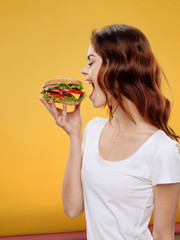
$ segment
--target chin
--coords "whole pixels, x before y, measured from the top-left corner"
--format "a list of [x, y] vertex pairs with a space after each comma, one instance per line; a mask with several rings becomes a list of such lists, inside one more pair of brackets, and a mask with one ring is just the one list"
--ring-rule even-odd
[[104, 107], [105, 103], [106, 102], [101, 103], [95, 102], [93, 102], [94, 109], [95, 107], [96, 109]]
[[105, 95], [102, 96], [101, 94], [97, 96], [95, 95], [92, 96], [91, 100], [95, 109], [96, 107], [97, 109], [100, 108], [104, 107], [105, 103], [106, 105], [106, 100]]
[[94, 105], [93, 103], [94, 108], [98, 109], [99, 108], [102, 106]]

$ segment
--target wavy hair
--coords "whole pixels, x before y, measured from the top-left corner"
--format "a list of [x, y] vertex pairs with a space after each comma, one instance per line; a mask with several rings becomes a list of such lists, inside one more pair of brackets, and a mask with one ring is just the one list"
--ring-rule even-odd
[[[124, 96], [134, 103], [140, 114], [146, 121], [164, 131], [170, 138], [175, 140], [178, 142], [179, 137], [168, 124], [168, 120], [170, 116], [172, 105], [170, 101], [164, 96], [161, 90], [161, 85], [162, 77], [164, 77], [170, 89], [170, 87], [167, 78], [157, 62], [153, 54], [148, 40], [144, 34], [137, 28], [126, 24], [116, 24], [112, 25], [109, 25], [105, 27], [100, 31], [96, 29], [92, 31], [92, 34], [90, 39], [93, 47], [96, 52], [102, 59], [102, 64], [98, 74], [98, 82], [106, 97], [106, 102], [104, 108], [107, 104], [109, 111], [109, 117], [111, 118], [119, 105], [130, 120], [136, 123], [130, 112], [129, 113], [123, 104], [122, 96]], [[111, 106], [108, 101], [108, 100], [107, 91], [117, 101], [117, 106], [113, 111]]]

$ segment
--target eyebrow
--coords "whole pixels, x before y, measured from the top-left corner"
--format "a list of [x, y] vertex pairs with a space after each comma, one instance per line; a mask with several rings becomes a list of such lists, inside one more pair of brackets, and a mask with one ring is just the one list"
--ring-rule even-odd
[[90, 60], [90, 57], [93, 56], [95, 57], [95, 55], [91, 54], [87, 56], [87, 59]]

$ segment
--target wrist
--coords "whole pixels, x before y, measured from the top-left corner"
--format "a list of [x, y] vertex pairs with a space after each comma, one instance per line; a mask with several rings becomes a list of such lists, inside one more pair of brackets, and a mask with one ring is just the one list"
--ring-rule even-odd
[[82, 131], [74, 131], [73, 133], [69, 135], [70, 139], [70, 140], [75, 141], [73, 140], [78, 141], [82, 141]]

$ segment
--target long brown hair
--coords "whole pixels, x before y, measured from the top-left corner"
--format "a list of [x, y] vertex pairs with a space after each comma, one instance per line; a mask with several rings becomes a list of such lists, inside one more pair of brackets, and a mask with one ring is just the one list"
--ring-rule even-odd
[[161, 85], [162, 77], [164, 77], [170, 89], [170, 87], [167, 78], [157, 62], [153, 54], [148, 40], [144, 34], [138, 29], [130, 25], [124, 24], [116, 24], [112, 25], [105, 26], [101, 31], [95, 29], [92, 32], [91, 39], [91, 43], [94, 49], [102, 59], [102, 64], [98, 76], [98, 82], [106, 97], [106, 102], [104, 107], [107, 105], [109, 109], [109, 117], [111, 118], [116, 109], [113, 111], [108, 101], [107, 92], [109, 92], [116, 100], [118, 104], [128, 116], [130, 120], [136, 123], [132, 116], [123, 105], [122, 96], [124, 96], [134, 103], [142, 117], [148, 122], [162, 130], [171, 138], [177, 141], [179, 137], [168, 124], [168, 120], [171, 112], [172, 104], [163, 94], [161, 90]]

